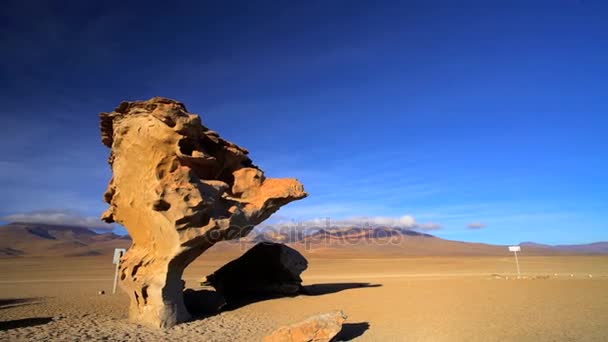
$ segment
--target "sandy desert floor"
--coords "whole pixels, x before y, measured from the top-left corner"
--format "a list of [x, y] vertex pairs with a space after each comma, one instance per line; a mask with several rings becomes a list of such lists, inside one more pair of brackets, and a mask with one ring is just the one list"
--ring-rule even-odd
[[[0, 259], [0, 341], [39, 340], [73, 341], [77, 340], [182, 341], [256, 341], [277, 327], [298, 321], [311, 315], [340, 308], [350, 317], [340, 336], [340, 340], [375, 341], [608, 341], [608, 256], [583, 256], [521, 257], [521, 263], [524, 279], [514, 279], [515, 266], [512, 257], [430, 257], [386, 258], [378, 257], [366, 259], [326, 258], [317, 255], [309, 259], [309, 268], [303, 275], [304, 282], [315, 295], [263, 300], [212, 316], [195, 320], [164, 331], [156, 331], [126, 322], [127, 297], [123, 294], [110, 295], [114, 268], [109, 257], [49, 258], [26, 258]], [[218, 268], [228, 260], [226, 256], [210, 255], [199, 259], [186, 270], [185, 277], [188, 287], [199, 288], [198, 279]], [[98, 290], [105, 290], [107, 295], [97, 295]]]

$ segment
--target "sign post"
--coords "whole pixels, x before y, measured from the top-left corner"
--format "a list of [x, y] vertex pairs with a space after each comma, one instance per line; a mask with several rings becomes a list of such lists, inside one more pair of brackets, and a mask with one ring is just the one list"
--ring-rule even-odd
[[521, 247], [519, 246], [510, 246], [508, 247], [509, 251], [513, 252], [515, 257], [517, 269], [517, 273], [519, 279], [520, 276], [520, 265], [519, 267], [517, 252], [521, 251]]
[[115, 248], [114, 253], [113, 260], [113, 264], [117, 265], [116, 266], [115, 269], [115, 273], [113, 287], [113, 292], [111, 293], [115, 294], [116, 290], [118, 277], [120, 262], [121, 257], [125, 254], [126, 250], [127, 249], [121, 248]]

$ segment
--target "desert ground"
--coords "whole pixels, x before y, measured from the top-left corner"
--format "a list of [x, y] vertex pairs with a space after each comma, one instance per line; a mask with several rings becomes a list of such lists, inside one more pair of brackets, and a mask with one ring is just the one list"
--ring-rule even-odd
[[[303, 273], [304, 284], [311, 294], [293, 297], [269, 299], [248, 303], [162, 331], [135, 325], [126, 321], [128, 297], [119, 289], [116, 295], [111, 294], [114, 267], [109, 256], [81, 257], [29, 257], [0, 259], [0, 341], [55, 340], [204, 341], [257, 341], [279, 326], [296, 322], [314, 314], [341, 308], [349, 317], [337, 340], [378, 341], [607, 341], [608, 334], [608, 256], [521, 256], [522, 279], [516, 279], [513, 256], [408, 257], [376, 256], [369, 258], [351, 258], [317, 255], [309, 255], [309, 269]], [[215, 252], [203, 255], [187, 269], [184, 278], [188, 287], [198, 289], [200, 277], [213, 272], [236, 254]], [[106, 295], [97, 295], [99, 290], [104, 290]]]

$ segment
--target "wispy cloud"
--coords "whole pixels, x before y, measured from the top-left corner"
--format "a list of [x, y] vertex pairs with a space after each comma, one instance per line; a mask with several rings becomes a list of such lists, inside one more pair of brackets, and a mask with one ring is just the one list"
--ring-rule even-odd
[[264, 225], [265, 227], [274, 228], [289, 226], [293, 225], [302, 228], [322, 228], [328, 225], [332, 227], [383, 227], [402, 228], [425, 231], [432, 230], [437, 230], [442, 228], [442, 226], [433, 222], [418, 223], [412, 215], [404, 215], [399, 217], [381, 216], [358, 216], [339, 219], [323, 218], [317, 218], [301, 221], [289, 221], [285, 220]]
[[467, 225], [467, 227], [470, 229], [481, 229], [486, 227], [487, 226], [483, 223], [479, 222], [472, 222]]
[[113, 230], [115, 226], [101, 222], [98, 217], [83, 216], [76, 212], [71, 210], [60, 209], [58, 210], [45, 210], [11, 214], [6, 216], [0, 217], [0, 221], [10, 222], [33, 223], [38, 223], [58, 225], [69, 226], [81, 226], [91, 228], [106, 230]]
[[443, 228], [442, 225], [439, 224], [434, 222], [428, 222], [424, 223], [418, 224], [416, 228], [419, 230], [423, 230], [427, 231], [432, 230], [438, 230]]

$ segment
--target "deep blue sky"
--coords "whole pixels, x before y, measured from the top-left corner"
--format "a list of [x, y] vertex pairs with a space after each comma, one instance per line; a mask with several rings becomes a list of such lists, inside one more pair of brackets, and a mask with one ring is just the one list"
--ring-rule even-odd
[[226, 138], [251, 150], [251, 158], [272, 177], [292, 176], [300, 179], [311, 196], [282, 209], [270, 222], [313, 219], [328, 216], [335, 220], [399, 221], [405, 214], [414, 217], [420, 229], [441, 227], [431, 233], [450, 239], [510, 244], [528, 240], [549, 243], [579, 243], [608, 239], [608, 5], [602, 1], [484, 1], [480, 2], [390, 1], [174, 1], [170, 2], [56, 1], [10, 1], [0, 7], [0, 94], [2, 123], [0, 127], [0, 217], [40, 219], [48, 216], [93, 222], [106, 207], [100, 198], [111, 175], [106, 162], [108, 151], [100, 142], [97, 113], [112, 110], [120, 101], [163, 96], [180, 100], [206, 124]]

